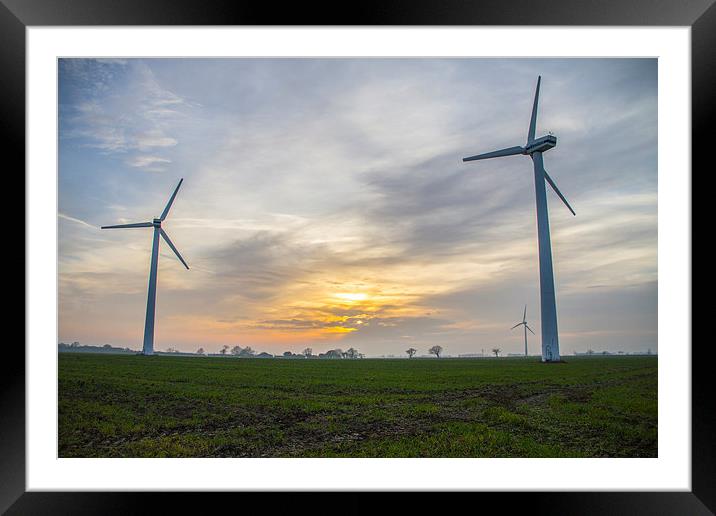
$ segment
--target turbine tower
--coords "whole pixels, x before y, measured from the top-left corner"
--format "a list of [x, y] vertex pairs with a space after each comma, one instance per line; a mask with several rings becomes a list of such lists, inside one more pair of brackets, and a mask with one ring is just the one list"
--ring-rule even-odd
[[528, 355], [527, 336], [527, 330], [528, 330], [534, 335], [535, 335], [534, 331], [527, 325], [526, 318], [526, 304], [525, 307], [522, 321], [511, 328], [511, 331], [521, 325], [525, 326], [524, 327], [524, 332], [525, 352], [525, 357], [529, 356]]
[[184, 179], [180, 179], [164, 210], [159, 218], [154, 218], [152, 222], [145, 222], [126, 224], [107, 226], [102, 226], [101, 229], [137, 228], [154, 227], [149, 279], [145, 324], [142, 355], [153, 355], [155, 313], [156, 297], [157, 275], [159, 248], [159, 235], [163, 238], [184, 266], [189, 270], [189, 267], [184, 260], [170, 239], [168, 235], [161, 227], [162, 223], [166, 218], [174, 200]]
[[576, 215], [574, 211], [544, 168], [542, 153], [556, 146], [556, 137], [551, 134], [535, 139], [536, 120], [541, 77], [539, 75], [536, 88], [526, 146], [517, 146], [464, 158], [463, 162], [520, 154], [530, 156], [533, 162], [536, 199], [538, 241], [539, 253], [542, 362], [560, 362], [554, 280], [545, 181], [549, 184], [571, 212]]

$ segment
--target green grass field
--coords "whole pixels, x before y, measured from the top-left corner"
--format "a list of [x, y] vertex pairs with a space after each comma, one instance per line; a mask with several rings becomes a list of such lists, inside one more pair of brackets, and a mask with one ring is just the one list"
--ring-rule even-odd
[[536, 358], [473, 359], [321, 360], [248, 359], [60, 353], [59, 358], [59, 457], [657, 457], [657, 357], [566, 357], [566, 364], [540, 364]]

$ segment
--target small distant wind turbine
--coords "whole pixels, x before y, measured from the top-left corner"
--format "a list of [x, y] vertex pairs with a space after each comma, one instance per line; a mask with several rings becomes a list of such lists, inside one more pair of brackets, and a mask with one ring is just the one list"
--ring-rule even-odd
[[524, 331], [525, 353], [526, 358], [528, 356], [527, 335], [527, 330], [528, 330], [534, 335], [535, 335], [534, 331], [530, 328], [529, 327], [526, 320], [526, 304], [525, 307], [522, 322], [518, 323], [510, 329], [512, 330], [522, 325], [524, 326]]
[[101, 229], [137, 228], [154, 227], [151, 261], [149, 279], [143, 346], [142, 355], [153, 355], [154, 331], [157, 277], [159, 249], [159, 235], [163, 238], [184, 266], [189, 270], [189, 267], [180, 254], [161, 225], [167, 216], [174, 200], [184, 179], [180, 179], [179, 183], [170, 198], [164, 210], [159, 218], [154, 218], [152, 222], [146, 222], [125, 224], [108, 226], [102, 226]]
[[464, 162], [519, 154], [528, 155], [533, 159], [534, 171], [537, 215], [540, 281], [542, 362], [556, 362], [560, 360], [554, 281], [551, 248], [545, 181], [549, 184], [571, 212], [576, 215], [574, 211], [544, 168], [542, 153], [556, 146], [556, 137], [551, 134], [539, 138], [535, 138], [537, 112], [541, 75], [538, 78], [526, 145], [512, 147], [474, 156], [463, 158]]

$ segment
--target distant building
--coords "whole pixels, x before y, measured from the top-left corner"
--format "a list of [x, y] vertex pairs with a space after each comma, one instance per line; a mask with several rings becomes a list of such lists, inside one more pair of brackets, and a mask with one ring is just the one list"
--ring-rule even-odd
[[335, 350], [330, 350], [323, 354], [319, 354], [319, 358], [325, 358], [338, 359], [343, 358], [343, 354], [342, 350], [338, 349], [333, 349]]

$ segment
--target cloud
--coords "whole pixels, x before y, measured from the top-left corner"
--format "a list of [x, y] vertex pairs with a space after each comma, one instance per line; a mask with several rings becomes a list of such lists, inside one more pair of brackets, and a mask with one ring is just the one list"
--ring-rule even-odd
[[86, 59], [62, 59], [61, 63], [60, 106], [61, 137], [70, 142], [76, 142], [81, 146], [99, 150], [111, 156], [120, 155], [128, 166], [159, 172], [165, 168], [150, 165], [172, 162], [166, 156], [143, 156], [141, 152], [164, 150], [177, 146], [180, 140], [170, 134], [177, 119], [185, 116], [192, 107], [191, 103], [160, 85], [149, 66], [138, 60]]
[[175, 139], [165, 135], [161, 130], [154, 129], [149, 132], [137, 135], [137, 148], [143, 151], [150, 150], [153, 148], [170, 147], [177, 145], [178, 141]]
[[162, 167], [156, 167], [157, 164], [171, 163], [171, 160], [163, 158], [157, 156], [145, 155], [138, 155], [126, 160], [127, 164], [133, 167], [140, 168], [144, 168], [148, 170], [160, 170]]
[[57, 216], [61, 219], [73, 222], [82, 226], [93, 229], [97, 229], [96, 227], [80, 219], [69, 216], [60, 212]]

